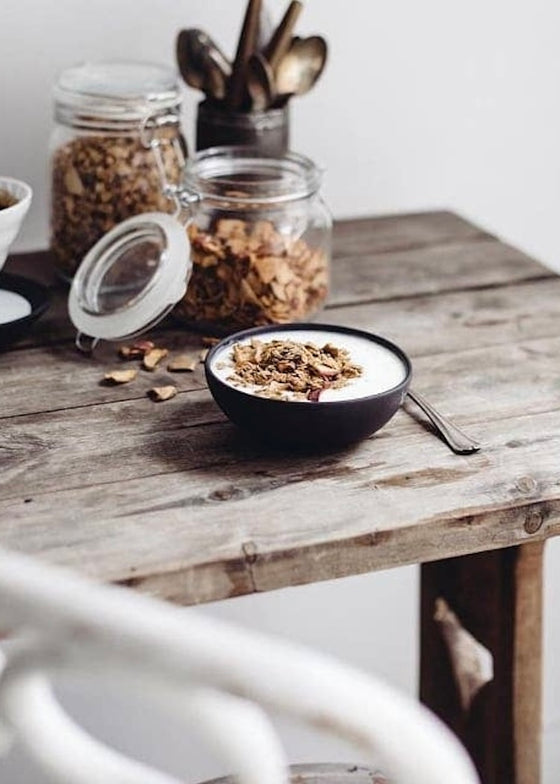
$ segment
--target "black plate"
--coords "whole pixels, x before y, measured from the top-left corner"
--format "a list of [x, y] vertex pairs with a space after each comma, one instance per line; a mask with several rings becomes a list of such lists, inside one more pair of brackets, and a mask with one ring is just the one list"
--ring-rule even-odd
[[[355, 329], [340, 326], [311, 323], [299, 323], [255, 328], [234, 334], [217, 344], [208, 354], [205, 364], [206, 376], [209, 388], [215, 400], [226, 415], [237, 425], [270, 444], [284, 444], [312, 448], [344, 445], [366, 438], [384, 426], [393, 416], [401, 405], [411, 380], [412, 368], [407, 355], [397, 346], [381, 336]], [[394, 388], [365, 397], [335, 401], [286, 401], [260, 397], [232, 387], [217, 377], [211, 368], [212, 360], [223, 348], [247, 337], [259, 337], [271, 332], [298, 330], [303, 329], [353, 335], [386, 347], [401, 360], [406, 371], [404, 379]]]
[[29, 279], [16, 275], [0, 272], [0, 289], [17, 293], [24, 297], [31, 304], [31, 313], [26, 316], [4, 324], [0, 324], [0, 348], [4, 348], [19, 338], [31, 324], [45, 312], [49, 305], [49, 293], [46, 287]]

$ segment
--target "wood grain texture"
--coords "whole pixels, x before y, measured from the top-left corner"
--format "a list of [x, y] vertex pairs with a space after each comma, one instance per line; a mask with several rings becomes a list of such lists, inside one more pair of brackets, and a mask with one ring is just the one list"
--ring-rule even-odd
[[[404, 348], [413, 359], [493, 346], [509, 345], [538, 338], [553, 337], [558, 334], [558, 316], [560, 308], [560, 278], [554, 278], [485, 290], [474, 290], [430, 296], [411, 297], [401, 300], [398, 307], [392, 301], [330, 309], [322, 314], [321, 321], [373, 331], [392, 339]], [[22, 348], [0, 354], [0, 370], [3, 394], [0, 404], [0, 418], [4, 417], [101, 403], [143, 398], [148, 388], [154, 384], [177, 383], [181, 391], [205, 387], [202, 365], [192, 374], [173, 375], [166, 372], [166, 363], [154, 374], [142, 371], [137, 381], [122, 387], [99, 386], [103, 373], [114, 368], [136, 366], [119, 360], [115, 346], [101, 343], [93, 356], [85, 357], [75, 350], [73, 343], [65, 341], [44, 346]], [[200, 338], [184, 330], [168, 329], [151, 335], [161, 344], [176, 352], [196, 353], [201, 347]], [[424, 383], [428, 383], [429, 377], [423, 374]]]
[[[558, 533], [560, 525], [560, 381], [560, 279], [534, 262], [449, 212], [342, 222], [335, 230], [335, 289], [340, 304], [327, 309], [321, 319], [376, 331], [398, 341], [414, 357], [415, 387], [487, 445], [479, 455], [456, 457], [432, 434], [419, 413], [407, 405], [381, 433], [352, 448], [328, 454], [294, 454], [268, 451], [241, 434], [221, 414], [205, 389], [202, 368], [177, 378], [181, 393], [168, 403], [154, 404], [145, 397], [148, 387], [172, 379], [163, 369], [122, 387], [99, 386], [102, 373], [115, 365], [114, 347], [104, 345], [90, 360], [75, 353], [61, 295], [49, 321], [40, 321], [25, 342], [0, 355], [3, 396], [0, 402], [0, 543], [76, 567], [102, 579], [128, 582], [179, 602], [191, 603], [522, 543]], [[178, 351], [198, 347], [199, 338], [177, 328], [158, 331], [157, 340]], [[11, 264], [49, 279], [48, 261], [33, 254]]]
[[551, 278], [554, 274], [541, 267], [518, 250], [494, 240], [466, 241], [356, 257], [339, 256], [338, 263], [333, 264], [333, 280], [332, 293], [328, 300], [330, 306], [391, 300], [424, 294], [438, 294], [442, 292], [499, 286], [527, 280]]
[[[542, 668], [542, 592], [543, 542], [531, 542], [521, 546], [445, 560], [422, 565], [421, 629], [421, 672], [420, 693], [422, 700], [455, 730], [475, 760], [483, 784], [537, 784], [540, 780]], [[465, 627], [493, 655], [494, 677], [476, 696], [468, 712], [461, 708], [447, 650], [434, 619], [435, 602], [440, 596], [446, 600]], [[481, 585], [484, 597], [481, 602]]]
[[[501, 243], [457, 216], [446, 212], [439, 212], [337, 222], [334, 227], [334, 253], [332, 293], [325, 312], [329, 315], [339, 306], [419, 297], [423, 294], [433, 295], [442, 292], [512, 284], [535, 280], [553, 280], [555, 275], [525, 255]], [[16, 347], [43, 346], [64, 341], [73, 341], [75, 332], [67, 317], [67, 289], [58, 285], [50, 255], [42, 252], [21, 255], [8, 260], [5, 270], [31, 277], [49, 286], [52, 291], [51, 309], [22, 339]], [[175, 323], [169, 318], [163, 326], [163, 333]], [[340, 311], [331, 316], [339, 320], [344, 319], [344, 314]]]

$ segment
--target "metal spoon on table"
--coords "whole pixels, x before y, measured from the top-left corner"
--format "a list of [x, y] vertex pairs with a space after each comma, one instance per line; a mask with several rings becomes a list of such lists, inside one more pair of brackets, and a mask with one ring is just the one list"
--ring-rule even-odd
[[481, 444], [477, 441], [469, 436], [456, 425], [438, 411], [419, 393], [409, 389], [407, 395], [424, 413], [428, 418], [438, 433], [449, 447], [457, 454], [470, 454], [480, 450]]
[[193, 28], [180, 31], [177, 37], [176, 48], [177, 61], [181, 75], [185, 82], [196, 89], [200, 89], [206, 94], [215, 99], [220, 100], [225, 97], [228, 81], [231, 75], [232, 69], [230, 62], [210, 36], [200, 29]]

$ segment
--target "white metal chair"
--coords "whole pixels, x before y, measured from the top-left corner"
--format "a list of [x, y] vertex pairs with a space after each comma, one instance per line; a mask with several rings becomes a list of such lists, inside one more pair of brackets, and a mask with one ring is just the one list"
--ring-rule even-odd
[[178, 608], [127, 589], [95, 584], [65, 571], [19, 555], [0, 551], [0, 628], [16, 633], [20, 643], [14, 645], [0, 677], [0, 748], [5, 752], [16, 736], [53, 782], [68, 784], [179, 784], [177, 779], [132, 760], [102, 744], [74, 723], [54, 698], [50, 679], [64, 671], [90, 678], [114, 679], [118, 687], [131, 689], [177, 713], [190, 729], [205, 735], [216, 754], [222, 757], [241, 784], [287, 784], [288, 772], [284, 752], [265, 710], [279, 711], [340, 736], [383, 765], [390, 780], [402, 784], [475, 784], [479, 782], [469, 757], [452, 733], [421, 705], [372, 678], [297, 644], [273, 640]]

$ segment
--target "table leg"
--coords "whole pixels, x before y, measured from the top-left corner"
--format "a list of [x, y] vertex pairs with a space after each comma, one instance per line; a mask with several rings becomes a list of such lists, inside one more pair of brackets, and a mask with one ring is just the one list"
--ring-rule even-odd
[[[539, 784], [541, 760], [542, 684], [542, 577], [544, 542], [531, 542], [520, 546], [443, 560], [422, 565], [421, 582], [421, 637], [420, 698], [456, 732], [471, 754], [484, 784]], [[494, 678], [475, 695], [468, 711], [462, 707], [455, 675], [452, 668], [449, 646], [444, 640], [441, 625], [433, 619], [438, 598], [443, 598], [466, 630], [493, 655]]]

